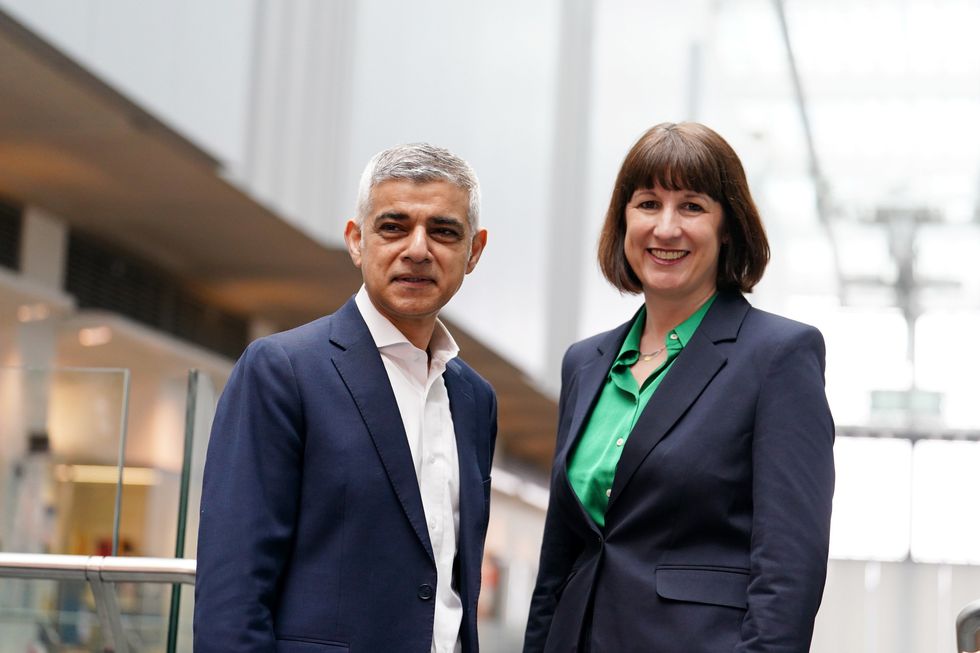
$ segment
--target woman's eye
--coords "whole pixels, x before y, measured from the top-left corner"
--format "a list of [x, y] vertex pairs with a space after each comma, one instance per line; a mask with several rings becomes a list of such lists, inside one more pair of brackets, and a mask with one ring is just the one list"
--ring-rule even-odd
[[702, 212], [704, 211], [703, 207], [698, 204], [691, 202], [683, 204], [683, 208], [688, 211], [695, 212]]
[[659, 202], [652, 200], [647, 200], [640, 202], [637, 206], [642, 209], [647, 210], [651, 210], [655, 209], [659, 207]]

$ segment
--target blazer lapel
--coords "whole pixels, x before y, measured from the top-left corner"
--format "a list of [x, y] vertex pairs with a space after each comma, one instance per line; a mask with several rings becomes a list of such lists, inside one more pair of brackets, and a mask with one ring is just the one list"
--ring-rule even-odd
[[612, 364], [636, 316], [631, 320], [611, 331], [598, 344], [593, 358], [582, 366], [569, 381], [573, 386], [572, 395], [568, 397], [569, 405], [574, 406], [574, 411], [567, 434], [562, 442], [562, 448], [555, 460], [560, 476], [564, 483], [566, 506], [591, 531], [598, 532], [598, 526], [588, 514], [584, 506], [572, 487], [568, 474], [568, 464], [570, 455], [584, 428], [586, 417], [590, 414], [602, 390]]
[[680, 354], [654, 393], [634, 427], [627, 441], [618, 464], [609, 503], [609, 509], [642, 462], [700, 395], [702, 391], [728, 360], [716, 347], [717, 342], [735, 339], [749, 304], [741, 295], [732, 293], [720, 294], [690, 341]]
[[479, 550], [479, 543], [469, 541], [478, 532], [485, 517], [486, 508], [483, 495], [483, 477], [480, 469], [477, 448], [481, 440], [475, 410], [475, 401], [471, 385], [458, 372], [455, 361], [450, 361], [443, 376], [448, 393], [456, 441], [459, 472], [459, 536], [458, 551], [461, 559], [459, 567], [461, 589], [472, 587], [467, 556], [469, 552]]
[[408, 519], [429, 556], [434, 559], [427, 529], [415, 467], [395, 397], [379, 352], [353, 300], [349, 300], [335, 315], [335, 326], [329, 339], [343, 350], [332, 357], [334, 365], [352, 396], [377, 450], [390, 481]]
[[575, 397], [569, 397], [569, 405], [574, 406], [574, 411], [567, 436], [563, 442], [561, 455], [556, 459], [562, 462], [563, 467], [567, 465], [567, 458], [581, 434], [586, 418], [590, 414], [600, 394], [612, 365], [635, 317], [613, 330], [597, 345], [596, 356], [579, 369], [571, 381], [575, 386]]
[[479, 438], [475, 413], [475, 401], [471, 385], [463, 379], [451, 361], [443, 375], [449, 398], [457, 449], [460, 481], [460, 499], [461, 521], [464, 507], [477, 509], [468, 511], [476, 517], [482, 517], [482, 508], [482, 495], [480, 501], [470, 506], [469, 501], [474, 498], [473, 488], [481, 488], [483, 479], [478, 460], [477, 445]]

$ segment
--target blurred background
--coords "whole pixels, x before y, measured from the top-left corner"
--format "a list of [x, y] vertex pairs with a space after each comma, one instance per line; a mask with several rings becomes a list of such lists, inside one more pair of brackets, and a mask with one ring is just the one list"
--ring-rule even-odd
[[[741, 155], [770, 236], [773, 260], [752, 304], [816, 325], [827, 339], [827, 390], [838, 427], [836, 489], [829, 577], [811, 651], [822, 653], [954, 651], [954, 615], [980, 594], [980, 531], [975, 498], [980, 459], [980, 274], [980, 45], [974, 37], [980, 4], [966, 0], [503, 0], [491, 2], [363, 0], [0, 0], [0, 552], [193, 557], [200, 476], [214, 401], [248, 341], [333, 311], [358, 289], [359, 275], [342, 249], [342, 225], [352, 216], [359, 174], [370, 155], [391, 144], [423, 140], [446, 146], [472, 163], [481, 180], [489, 248], [445, 313], [467, 361], [494, 383], [500, 395], [500, 430], [481, 610], [482, 648], [490, 653], [518, 651], [536, 570], [553, 442], [560, 357], [569, 343], [625, 321], [640, 303], [605, 284], [595, 264], [595, 242], [617, 169], [630, 144], [648, 127], [663, 121], [700, 120], [721, 133]], [[0, 580], [0, 653], [103, 650], [92, 592], [84, 582]], [[119, 601], [131, 651], [189, 650], [189, 591], [178, 606], [168, 586], [120, 586]]]

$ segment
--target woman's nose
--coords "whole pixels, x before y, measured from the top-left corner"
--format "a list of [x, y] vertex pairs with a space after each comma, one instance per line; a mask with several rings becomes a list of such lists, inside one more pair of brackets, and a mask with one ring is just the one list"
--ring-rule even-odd
[[666, 205], [661, 211], [654, 226], [654, 233], [657, 237], [664, 238], [677, 238], [680, 234], [680, 216], [677, 207]]

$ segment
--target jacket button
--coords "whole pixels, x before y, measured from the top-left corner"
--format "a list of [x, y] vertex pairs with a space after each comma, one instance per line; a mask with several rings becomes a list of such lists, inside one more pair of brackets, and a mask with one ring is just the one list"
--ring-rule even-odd
[[419, 586], [417, 594], [418, 598], [422, 600], [429, 600], [433, 597], [434, 593], [433, 589], [429, 584], [423, 584]]

